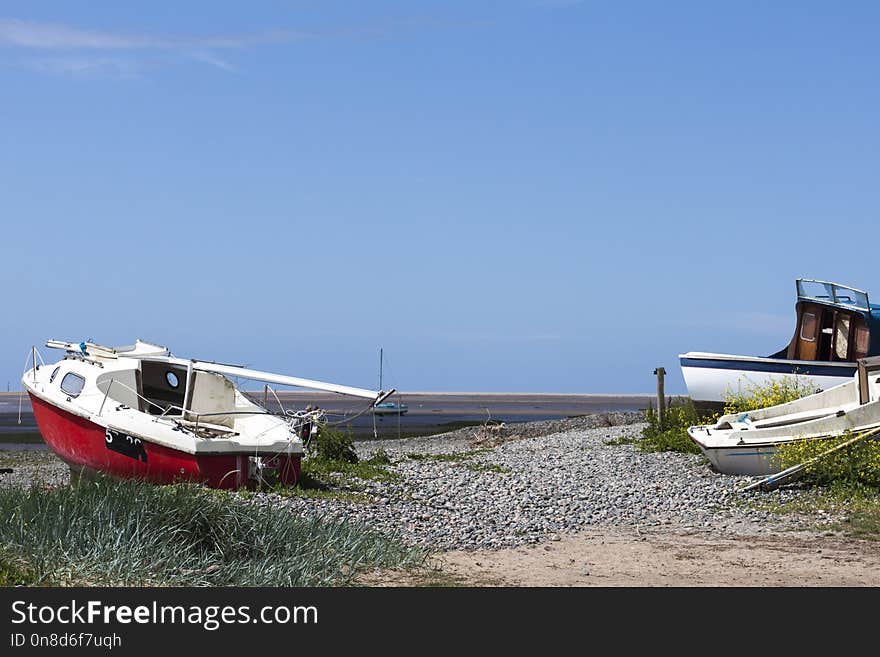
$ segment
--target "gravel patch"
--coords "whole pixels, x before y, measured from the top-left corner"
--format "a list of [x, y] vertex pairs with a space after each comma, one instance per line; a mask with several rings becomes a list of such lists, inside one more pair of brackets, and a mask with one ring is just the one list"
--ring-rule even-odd
[[[318, 513], [362, 521], [381, 531], [398, 534], [411, 543], [438, 550], [510, 548], [554, 540], [586, 528], [608, 526], [647, 528], [667, 526], [688, 531], [757, 534], [806, 528], [798, 519], [749, 508], [738, 488], [755, 478], [721, 475], [712, 471], [703, 456], [675, 453], [645, 453], [630, 444], [606, 444], [640, 437], [643, 416], [618, 418], [629, 423], [606, 427], [599, 419], [584, 421], [582, 427], [541, 435], [549, 423], [531, 423], [534, 427], [509, 427], [514, 437], [488, 449], [474, 450], [474, 431], [457, 431], [450, 435], [400, 440], [378, 440], [356, 443], [360, 457], [369, 458], [379, 447], [392, 458], [392, 468], [402, 479], [392, 482], [362, 481], [370, 502], [356, 503], [330, 499], [283, 498], [274, 494], [258, 494], [257, 502], [285, 505], [302, 514]], [[780, 489], [771, 493], [751, 493], [764, 501], [784, 502], [798, 496], [798, 490]], [[460, 459], [410, 458], [410, 454], [427, 455], [454, 454]]]
[[23, 451], [8, 451], [0, 450], [0, 471], [11, 468], [12, 472], [0, 473], [0, 486], [26, 486], [37, 485], [54, 486], [67, 484], [70, 480], [69, 467], [50, 451], [43, 450]]

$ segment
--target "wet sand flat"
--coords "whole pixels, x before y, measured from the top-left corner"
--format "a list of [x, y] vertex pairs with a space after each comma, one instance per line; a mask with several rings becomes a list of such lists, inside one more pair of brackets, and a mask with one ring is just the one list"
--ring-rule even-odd
[[[407, 414], [376, 416], [376, 433], [385, 436], [435, 433], [460, 423], [477, 423], [486, 421], [519, 422], [554, 419], [608, 412], [638, 411], [647, 407], [652, 397], [646, 394], [605, 394], [472, 392], [401, 392], [390, 399], [407, 406]], [[327, 410], [329, 421], [352, 431], [358, 437], [373, 436], [373, 416], [369, 411], [370, 401], [329, 393], [297, 391], [281, 391], [274, 395], [261, 390], [245, 392], [255, 401], [264, 402], [274, 411], [304, 408], [309, 405], [315, 405]], [[22, 425], [17, 425], [19, 393], [0, 393], [0, 449], [6, 434], [30, 433], [37, 439], [37, 431], [29, 401], [26, 396], [22, 401]]]

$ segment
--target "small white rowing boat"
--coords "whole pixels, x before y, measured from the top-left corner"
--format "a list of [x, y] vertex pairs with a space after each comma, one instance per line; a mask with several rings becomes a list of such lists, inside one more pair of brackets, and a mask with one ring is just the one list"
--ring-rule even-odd
[[858, 432], [880, 427], [880, 356], [858, 360], [857, 372], [850, 381], [822, 392], [784, 404], [744, 413], [723, 415], [714, 425], [693, 426], [688, 429], [688, 436], [701, 450], [718, 472], [737, 475], [773, 475], [782, 469], [776, 456], [779, 445], [802, 440], [820, 440], [840, 436], [846, 432]]

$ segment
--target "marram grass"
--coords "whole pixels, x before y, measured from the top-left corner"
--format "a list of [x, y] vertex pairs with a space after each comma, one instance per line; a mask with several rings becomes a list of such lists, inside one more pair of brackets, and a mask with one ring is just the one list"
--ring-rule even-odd
[[105, 478], [52, 489], [33, 487], [0, 489], [0, 585], [107, 586], [329, 586], [350, 584], [359, 571], [373, 567], [403, 567], [423, 564], [426, 552], [379, 534], [362, 524], [319, 517], [302, 518], [289, 510], [256, 506], [235, 495], [194, 485], [157, 486], [136, 481], [115, 481]]

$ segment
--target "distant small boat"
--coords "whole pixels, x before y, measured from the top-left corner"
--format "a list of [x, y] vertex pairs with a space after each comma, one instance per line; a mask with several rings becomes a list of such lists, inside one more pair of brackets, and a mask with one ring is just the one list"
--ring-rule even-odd
[[857, 372], [850, 381], [822, 392], [793, 401], [764, 409], [722, 416], [715, 424], [690, 427], [687, 434], [709, 460], [716, 471], [726, 474], [741, 475], [773, 475], [783, 470], [776, 457], [780, 445], [806, 440], [822, 440], [843, 435], [847, 431], [854, 433], [870, 430], [880, 426], [880, 356], [858, 361]]
[[760, 387], [774, 381], [797, 380], [815, 385], [818, 390], [828, 389], [849, 381], [856, 371], [858, 359], [880, 355], [880, 306], [870, 304], [867, 292], [835, 283], [810, 279], [797, 279], [796, 328], [788, 346], [767, 357], [698, 352], [688, 352], [679, 356], [682, 373], [691, 399], [698, 408], [721, 408], [728, 393], [736, 393], [752, 387]]
[[[374, 415], [385, 416], [383, 415], [401, 416], [406, 414], [408, 410], [408, 406], [402, 403], [389, 401], [380, 403], [374, 404], [371, 410]], [[383, 383], [383, 362], [384, 360], [383, 349], [380, 348], [379, 371], [379, 382], [380, 390]]]
[[372, 412], [377, 415], [402, 415], [406, 414], [408, 410], [408, 406], [405, 404], [394, 402], [384, 402], [373, 407]]

